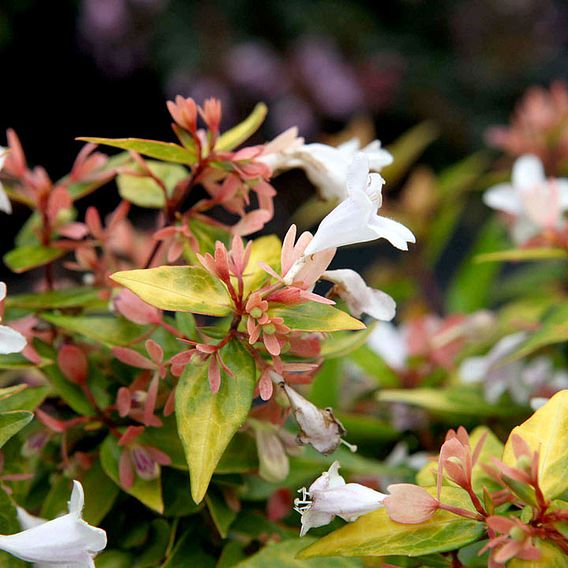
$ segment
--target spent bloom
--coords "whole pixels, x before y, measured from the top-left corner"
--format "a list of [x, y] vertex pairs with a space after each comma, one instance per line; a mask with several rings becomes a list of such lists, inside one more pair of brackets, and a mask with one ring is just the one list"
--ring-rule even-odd
[[353, 159], [347, 171], [346, 184], [348, 197], [343, 201], [322, 220], [317, 231], [305, 250], [303, 254], [308, 255], [331, 248], [372, 241], [381, 238], [387, 239], [392, 245], [401, 250], [408, 250], [408, 242], [415, 243], [415, 237], [407, 227], [391, 219], [379, 216], [377, 212], [382, 203], [382, 188], [384, 181], [380, 175], [375, 173], [369, 174], [369, 159], [365, 153], [357, 153]]
[[382, 291], [369, 287], [358, 273], [353, 270], [347, 269], [340, 269], [323, 272], [322, 278], [334, 284], [331, 292], [342, 298], [346, 303], [349, 310], [353, 316], [358, 317], [363, 313], [365, 313], [377, 320], [389, 321], [394, 318], [396, 310], [396, 304], [392, 297]]
[[546, 178], [543, 165], [539, 158], [534, 155], [524, 155], [517, 159], [513, 166], [511, 183], [504, 183], [493, 186], [486, 191], [483, 197], [484, 203], [493, 209], [505, 212], [513, 217], [512, 237], [515, 242], [520, 244], [546, 230], [552, 230], [561, 228], [563, 224], [563, 214], [568, 208], [568, 179]]
[[321, 409], [306, 399], [284, 382], [281, 376], [276, 373], [272, 373], [272, 378], [274, 382], [280, 385], [288, 399], [299, 427], [300, 431], [297, 439], [299, 443], [312, 445], [317, 451], [325, 455], [333, 453], [342, 442], [353, 450], [357, 449], [341, 439], [346, 432], [343, 426], [334, 416], [331, 408]]
[[346, 190], [349, 166], [357, 153], [362, 153], [368, 158], [370, 171], [380, 172], [382, 168], [392, 163], [393, 159], [389, 152], [381, 148], [381, 144], [377, 139], [361, 149], [360, 140], [354, 138], [336, 147], [320, 143], [304, 144], [302, 138], [297, 138], [297, 128], [291, 128], [267, 145], [261, 159], [275, 172], [297, 168], [303, 169], [311, 183], [319, 190], [321, 197], [325, 200], [343, 200], [349, 197]]
[[300, 513], [302, 526], [300, 536], [304, 536], [312, 528], [323, 526], [330, 523], [336, 515], [348, 522], [352, 522], [364, 514], [374, 511], [383, 507], [383, 501], [386, 495], [365, 486], [355, 483], [346, 483], [343, 477], [338, 472], [340, 465], [336, 460], [327, 472], [323, 472], [321, 476], [314, 481], [307, 490], [303, 488], [299, 490], [302, 496], [294, 500], [295, 510]]
[[82, 486], [78, 481], [74, 481], [72, 494], [68, 504], [69, 512], [65, 515], [50, 521], [35, 518], [25, 512], [19, 512], [19, 518], [24, 531], [11, 535], [0, 535], [0, 549], [22, 560], [44, 566], [75, 568], [94, 568], [93, 556], [105, 548], [107, 543], [106, 533], [102, 529], [90, 526], [82, 519], [81, 515], [84, 504], [84, 494]]

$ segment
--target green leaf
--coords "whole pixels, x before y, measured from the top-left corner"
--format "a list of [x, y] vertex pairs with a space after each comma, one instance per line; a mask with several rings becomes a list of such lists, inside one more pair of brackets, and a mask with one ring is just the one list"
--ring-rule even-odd
[[216, 316], [225, 316], [231, 312], [231, 301], [225, 286], [202, 268], [191, 266], [163, 266], [157, 268], [123, 271], [115, 273], [111, 276], [113, 280], [132, 291], [144, 301], [161, 309], [172, 311], [190, 311], [194, 313]]
[[351, 442], [359, 443], [395, 440], [400, 437], [400, 432], [387, 422], [378, 418], [368, 415], [336, 411], [335, 414], [347, 430], [347, 439]]
[[568, 341], [568, 303], [563, 303], [553, 307], [545, 313], [540, 329], [530, 335], [502, 364], [506, 364], [525, 357], [544, 347], [551, 345]]
[[232, 474], [248, 472], [257, 469], [259, 464], [256, 444], [252, 437], [243, 433], [237, 433], [232, 439], [223, 454], [215, 470], [215, 474]]
[[166, 553], [170, 537], [170, 528], [168, 522], [163, 519], [154, 519], [150, 524], [150, 529], [148, 538], [144, 545], [142, 553], [137, 556], [136, 564], [137, 568], [154, 568], [160, 565]]
[[[298, 558], [312, 558], [318, 556], [374, 556], [401, 555], [414, 557], [435, 553], [455, 550], [478, 539], [485, 531], [483, 523], [467, 519], [445, 511], [437, 511], [429, 521], [414, 525], [402, 524], [390, 520], [385, 509], [377, 511], [363, 516], [353, 523], [348, 524], [326, 536], [300, 553]], [[442, 487], [442, 502], [465, 509], [472, 510], [471, 502], [466, 492], [459, 488]], [[429, 487], [428, 492], [435, 495], [437, 489]]]
[[391, 145], [387, 147], [388, 151], [392, 154], [394, 159], [392, 164], [384, 168], [381, 173], [390, 186], [396, 183], [405, 174], [412, 164], [422, 153], [438, 136], [439, 130], [437, 126], [431, 122], [424, 122], [408, 130]]
[[30, 387], [23, 389], [12, 396], [4, 398], [0, 397], [0, 412], [20, 410], [32, 411], [44, 401], [49, 391], [49, 387], [44, 386], [40, 387]]
[[42, 503], [40, 515], [43, 518], [49, 519], [57, 517], [68, 512], [68, 505], [67, 505], [72, 489], [70, 480], [61, 475], [56, 475], [52, 480], [47, 494]]
[[516, 416], [526, 414], [526, 408], [512, 405], [504, 406], [498, 404], [494, 405], [487, 402], [483, 397], [480, 391], [474, 387], [457, 386], [445, 389], [427, 388], [385, 390], [378, 393], [377, 396], [380, 401], [402, 402], [424, 408], [436, 414], [467, 417]]
[[346, 313], [329, 305], [315, 302], [307, 302], [307, 303], [291, 306], [273, 307], [267, 311], [270, 317], [280, 317], [284, 319], [284, 324], [294, 331], [313, 331], [328, 332], [350, 330], [361, 330], [366, 328], [365, 324]]
[[365, 344], [370, 334], [373, 330], [375, 326], [371, 324], [365, 330], [354, 332], [349, 331], [343, 332], [337, 332], [326, 336], [321, 345], [321, 356], [328, 360], [334, 358], [342, 358], [357, 350]]
[[568, 411], [568, 390], [564, 390], [557, 393], [543, 406], [539, 409], [526, 421], [513, 429], [506, 443], [503, 455], [503, 462], [508, 465], [515, 466], [517, 461], [513, 451], [512, 437], [517, 434], [527, 443], [532, 450], [539, 452], [539, 482], [545, 498], [550, 499], [559, 498], [568, 492]]
[[133, 138], [123, 138], [115, 139], [103, 138], [81, 137], [78, 140], [100, 144], [126, 150], [131, 150], [137, 152], [142, 155], [169, 162], [191, 165], [196, 162], [196, 154], [183, 147], [173, 143], [143, 139]]
[[8, 296], [6, 300], [6, 306], [10, 308], [17, 308], [34, 311], [44, 309], [59, 309], [77, 307], [85, 307], [102, 302], [100, 295], [100, 290], [86, 287], [84, 288], [70, 288], [62, 290], [57, 290], [40, 292], [36, 292], [32, 294], [12, 295]]
[[304, 538], [288, 539], [279, 543], [267, 545], [258, 552], [249, 558], [238, 564], [238, 568], [265, 568], [269, 566], [272, 568], [362, 568], [364, 565], [362, 559], [350, 559], [342, 558], [320, 559], [312, 558], [308, 560], [297, 558], [297, 554], [307, 545], [314, 543], [316, 539], [309, 537], [302, 537]]
[[222, 495], [218, 490], [215, 489], [209, 490], [205, 498], [206, 503], [212, 519], [221, 537], [226, 538], [231, 525], [236, 518], [237, 514], [233, 509], [229, 508]]
[[[0, 487], [0, 534], [5, 535], [12, 534], [22, 531], [17, 517], [17, 511], [13, 502], [3, 489]], [[29, 565], [4, 552], [0, 551], [0, 568], [24, 568]]]
[[187, 471], [187, 464], [183, 447], [178, 434], [175, 416], [161, 417], [163, 424], [160, 428], [146, 428], [138, 440], [143, 444], [158, 448], [169, 456], [172, 461], [171, 467]]
[[391, 388], [400, 386], [400, 380], [398, 376], [384, 361], [381, 357], [366, 345], [363, 346], [349, 354], [349, 359], [352, 361], [366, 373], [370, 377], [376, 380], [378, 385], [382, 388]]
[[255, 107], [250, 115], [243, 121], [234, 127], [220, 135], [215, 146], [215, 150], [220, 151], [231, 151], [245, 141], [256, 132], [264, 120], [267, 113], [267, 106], [263, 103], [258, 103]]
[[134, 559], [131, 554], [122, 551], [114, 550], [106, 550], [99, 555], [97, 555], [96, 562], [96, 568], [131, 568], [134, 564]]
[[215, 568], [217, 564], [215, 558], [206, 553], [203, 548], [198, 535], [196, 535], [195, 531], [190, 529], [183, 534], [176, 544], [171, 554], [165, 563], [160, 568], [187, 568], [191, 566], [198, 568]]
[[28, 369], [40, 367], [44, 367], [52, 362], [43, 358], [38, 364], [34, 363], [30, 361], [20, 353], [14, 353], [12, 354], [4, 355], [0, 355], [0, 369], [11, 370]]
[[492, 285], [499, 272], [500, 268], [498, 264], [488, 264], [480, 265], [471, 260], [481, 253], [494, 250], [499, 247], [505, 238], [505, 232], [501, 222], [500, 224], [497, 219], [493, 219], [485, 225], [479, 233], [476, 241], [456, 273], [449, 288], [447, 298], [448, 312], [462, 312], [469, 313], [485, 307], [489, 303]]
[[136, 476], [134, 483], [129, 489], [125, 489], [120, 485], [119, 472], [119, 462], [121, 451], [116, 438], [110, 434], [104, 441], [101, 446], [100, 458], [102, 467], [105, 473], [123, 490], [137, 499], [142, 503], [151, 509], [161, 514], [164, 510], [160, 477], [150, 480], [144, 480]]
[[261, 261], [279, 272], [280, 268], [281, 244], [279, 237], [273, 235], [268, 235], [256, 239], [252, 242], [249, 262], [245, 273], [244, 282], [244, 296], [246, 296], [252, 291], [259, 289], [262, 285], [269, 277], [268, 273], [258, 265]]
[[0, 448], [12, 437], [28, 424], [33, 418], [33, 413], [26, 411], [8, 411], [0, 414]]
[[[125, 174], [120, 174], [116, 180], [120, 195], [124, 199], [140, 207], [161, 209], [165, 206], [166, 202], [162, 188], [155, 180], [148, 176], [141, 176]], [[147, 161], [146, 163], [152, 173], [162, 181], [167, 191], [168, 198], [172, 195], [177, 183], [187, 178], [189, 174], [187, 170], [182, 165], [151, 161]], [[141, 171], [139, 167], [137, 169]]]
[[59, 248], [53, 248], [40, 245], [30, 245], [16, 248], [4, 255], [3, 260], [7, 267], [13, 272], [18, 273], [22, 273], [27, 271], [50, 263], [65, 255], [67, 251]]
[[145, 328], [141, 326], [134, 324], [123, 318], [110, 316], [70, 316], [57, 314], [45, 313], [40, 317], [50, 323], [63, 329], [68, 332], [79, 334], [94, 341], [110, 346], [126, 346], [130, 345], [143, 336], [145, 332]]
[[225, 246], [229, 246], [231, 238], [230, 233], [225, 229], [221, 227], [204, 222], [200, 219], [190, 218], [188, 224], [192, 233], [198, 241], [201, 254], [214, 252], [215, 244], [218, 241], [222, 242]]
[[328, 407], [337, 408], [339, 404], [340, 390], [343, 367], [340, 361], [336, 359], [323, 360], [324, 362], [312, 382], [309, 393], [309, 400], [319, 407], [323, 408]]
[[193, 500], [197, 503], [202, 501], [213, 473], [223, 453], [234, 435], [246, 419], [251, 405], [256, 375], [255, 363], [248, 353], [239, 343], [232, 341], [221, 350], [223, 361], [234, 374], [232, 378], [223, 373], [219, 392], [215, 394], [211, 392], [207, 375], [208, 365], [188, 366], [180, 379], [176, 392], [176, 415], [178, 426], [178, 431], [184, 447], [191, 478], [191, 489]]
[[83, 512], [83, 519], [94, 526], [98, 526], [111, 509], [119, 494], [120, 490], [118, 486], [105, 473], [101, 465], [100, 461], [96, 461], [81, 480], [85, 494], [85, 506]]
[[527, 248], [525, 249], [515, 249], [479, 254], [474, 258], [475, 263], [497, 262], [508, 261], [514, 262], [527, 261], [537, 261], [551, 259], [568, 259], [568, 253], [566, 250], [557, 248]]

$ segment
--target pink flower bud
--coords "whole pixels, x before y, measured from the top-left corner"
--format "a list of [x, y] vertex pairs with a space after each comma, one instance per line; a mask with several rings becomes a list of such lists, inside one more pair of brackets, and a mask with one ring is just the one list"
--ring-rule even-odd
[[387, 510], [388, 515], [393, 521], [404, 524], [419, 524], [431, 518], [438, 508], [439, 504], [438, 500], [433, 497], [423, 488], [416, 485], [403, 483], [399, 484], [390, 485], [387, 489], [390, 495], [384, 500], [384, 504]]

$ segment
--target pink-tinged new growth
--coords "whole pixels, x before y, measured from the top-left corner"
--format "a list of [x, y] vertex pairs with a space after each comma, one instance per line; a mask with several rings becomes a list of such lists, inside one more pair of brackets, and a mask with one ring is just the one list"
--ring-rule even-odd
[[247, 331], [249, 335], [249, 344], [254, 345], [261, 338], [268, 353], [273, 356], [280, 355], [282, 348], [286, 341], [286, 337], [290, 330], [284, 323], [283, 318], [271, 316], [267, 313], [270, 304], [257, 292], [255, 292], [250, 295], [245, 307], [245, 310], [248, 315], [247, 324]]
[[180, 95], [176, 95], [175, 101], [167, 101], [167, 108], [175, 122], [182, 128], [190, 133], [195, 134], [197, 127], [197, 106], [192, 98], [185, 98]]
[[115, 309], [128, 320], [140, 325], [160, 324], [162, 318], [159, 310], [153, 306], [149, 305], [132, 292], [126, 288], [121, 290], [119, 294], [115, 297], [113, 301]]
[[81, 385], [85, 385], [88, 375], [88, 360], [83, 350], [76, 345], [66, 344], [59, 351], [57, 357], [58, 366], [69, 381]]
[[119, 460], [119, 476], [121, 485], [126, 489], [130, 489], [134, 484], [136, 476], [144, 480], [150, 480], [158, 478], [160, 474], [160, 466], [166, 466], [171, 464], [171, 458], [165, 453], [157, 448], [141, 444], [136, 441], [140, 435], [144, 433], [144, 427], [131, 427], [127, 428], [118, 443], [122, 450]]
[[541, 531], [524, 523], [517, 517], [491, 516], [486, 519], [488, 527], [497, 535], [492, 537], [481, 553], [489, 548], [491, 551], [491, 559], [494, 563], [494, 566], [505, 566], [506, 563], [513, 558], [524, 560], [538, 560], [540, 557], [540, 552], [534, 541], [534, 536], [538, 535]]
[[404, 483], [391, 485], [387, 487], [388, 495], [383, 502], [389, 516], [393, 521], [404, 524], [418, 524], [430, 519], [440, 506], [439, 501], [430, 495], [424, 488], [411, 484]]

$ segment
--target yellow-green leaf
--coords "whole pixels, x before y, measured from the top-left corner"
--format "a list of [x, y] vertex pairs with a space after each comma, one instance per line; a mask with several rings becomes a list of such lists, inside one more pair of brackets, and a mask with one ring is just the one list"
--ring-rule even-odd
[[565, 568], [568, 563], [567, 555], [557, 547], [551, 543], [537, 539], [536, 543], [541, 555], [538, 560], [523, 560], [515, 558], [511, 559], [507, 564], [507, 568]]
[[305, 538], [289, 539], [282, 542], [265, 546], [260, 551], [238, 564], [238, 568], [265, 568], [269, 566], [272, 568], [363, 568], [364, 564], [362, 559], [350, 558], [331, 558], [321, 559], [315, 558], [307, 560], [297, 558], [297, 553], [310, 544], [314, 543], [316, 539], [312, 537], [303, 537]]
[[278, 272], [280, 268], [281, 244], [280, 239], [274, 235], [268, 235], [256, 239], [252, 242], [250, 259], [245, 273], [244, 282], [244, 295], [246, 296], [250, 292], [258, 289], [269, 276], [267, 272], [259, 266], [260, 261], [268, 265]]
[[129, 289], [146, 302], [161, 309], [172, 311], [184, 311], [215, 316], [224, 316], [229, 314], [231, 310], [231, 301], [225, 286], [206, 271], [200, 267], [186, 266], [164, 266], [155, 268], [116, 272], [110, 277], [116, 282]]
[[481, 254], [477, 255], [474, 260], [478, 263], [510, 261], [514, 262], [525, 261], [536, 261], [550, 259], [568, 259], [568, 253], [566, 250], [557, 248], [527, 248], [525, 249], [514, 249]]
[[180, 379], [176, 392], [176, 415], [179, 433], [185, 452], [190, 472], [192, 498], [197, 503], [201, 502], [206, 492], [212, 475], [230, 441], [246, 419], [251, 405], [255, 383], [256, 373], [254, 361], [245, 349], [236, 341], [232, 341], [222, 349], [221, 354], [224, 362], [234, 375], [230, 377], [223, 372], [219, 391], [215, 395], [211, 392], [208, 379], [208, 364], [199, 366], [189, 365]]
[[117, 439], [110, 434], [104, 441], [101, 446], [100, 458], [102, 467], [104, 471], [117, 485], [151, 509], [161, 514], [163, 511], [163, 503], [160, 477], [150, 480], [144, 480], [137, 476], [135, 477], [134, 484], [128, 489], [123, 488], [120, 484], [119, 471], [119, 461], [122, 449], [118, 445]]
[[[446, 511], [437, 511], [430, 520], [416, 525], [401, 524], [390, 520], [384, 508], [363, 516], [353, 523], [348, 524], [324, 537], [300, 553], [298, 558], [311, 558], [319, 556], [374, 556], [401, 555], [413, 557], [457, 549], [478, 539], [484, 532], [484, 525], [480, 522], [469, 520]], [[467, 493], [461, 489], [452, 487], [443, 487], [442, 492], [442, 502], [470, 510], [472, 506]], [[435, 496], [436, 488], [426, 489]]]
[[5, 254], [3, 258], [4, 262], [9, 269], [16, 273], [22, 273], [54, 261], [67, 253], [64, 249], [54, 248], [38, 245], [30, 245], [16, 248]]
[[272, 307], [268, 312], [271, 317], [283, 317], [285, 325], [296, 331], [312, 331], [327, 332], [351, 330], [361, 330], [366, 328], [365, 324], [346, 313], [329, 305], [315, 302], [310, 302], [302, 304], [289, 306]]
[[[148, 176], [143, 176], [124, 174], [120, 174], [116, 180], [120, 195], [124, 199], [138, 206], [146, 208], [155, 208], [159, 209], [165, 206], [165, 200], [164, 193], [161, 187], [155, 180]], [[177, 183], [187, 178], [189, 174], [186, 168], [178, 164], [172, 164], [154, 161], [147, 161], [146, 163], [153, 174], [162, 181], [167, 191], [168, 197], [171, 197]]]
[[527, 442], [533, 451], [539, 451], [539, 477], [540, 485], [545, 497], [549, 499], [559, 498], [568, 492], [568, 390], [563, 390], [554, 395], [544, 406], [539, 409], [526, 421], [513, 429], [507, 441], [503, 455], [503, 461], [508, 465], [515, 466], [517, 461], [514, 454], [512, 444], [512, 436], [517, 435]]
[[101, 302], [100, 290], [92, 288], [87, 287], [83, 288], [69, 288], [62, 290], [56, 290], [17, 295], [11, 295], [6, 298], [6, 306], [10, 308], [17, 308], [29, 310], [51, 309], [55, 309], [77, 307], [83, 307]]
[[554, 306], [544, 315], [541, 326], [538, 330], [531, 334], [502, 364], [506, 364], [515, 360], [525, 357], [542, 348], [551, 345], [568, 341], [568, 304], [567, 302]]
[[13, 436], [16, 434], [33, 419], [33, 413], [26, 411], [8, 411], [0, 414], [0, 448]]
[[267, 106], [263, 103], [258, 103], [255, 107], [250, 115], [243, 121], [234, 127], [223, 133], [218, 139], [214, 149], [220, 151], [229, 151], [235, 148], [245, 141], [256, 132], [264, 120], [267, 113]]
[[131, 150], [143, 155], [168, 162], [178, 163], [191, 165], [195, 163], [196, 159], [196, 154], [183, 147], [173, 143], [143, 139], [133, 138], [121, 138], [115, 139], [92, 137], [82, 137], [77, 139], [79, 140], [114, 147], [125, 150]]

